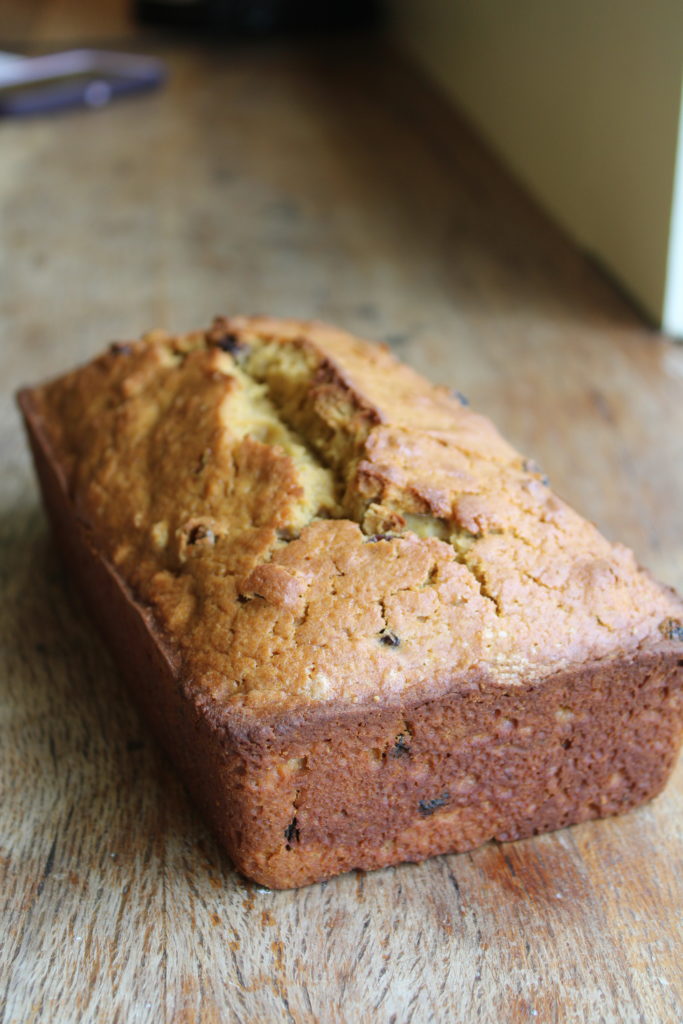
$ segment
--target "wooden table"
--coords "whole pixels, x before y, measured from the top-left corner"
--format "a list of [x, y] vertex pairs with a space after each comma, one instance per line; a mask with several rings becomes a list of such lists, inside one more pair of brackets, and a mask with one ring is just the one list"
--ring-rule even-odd
[[0, 125], [2, 348], [0, 567], [2, 577], [0, 879], [0, 1021], [9, 1022], [354, 1022], [680, 1022], [683, 1018], [683, 764], [660, 799], [622, 819], [590, 823], [545, 837], [369, 874], [352, 874], [295, 892], [264, 892], [236, 876], [132, 710], [106, 655], [53, 553], [10, 392], [87, 358], [110, 339], [131, 337], [155, 323], [179, 329], [206, 323], [215, 312], [244, 310], [320, 316], [389, 343], [416, 368], [465, 392], [551, 474], [555, 487], [612, 536], [624, 539], [663, 580], [683, 588], [683, 350], [655, 335], [581, 254], [562, 238], [424, 83], [375, 43], [158, 48], [173, 72], [166, 91], [98, 111]]

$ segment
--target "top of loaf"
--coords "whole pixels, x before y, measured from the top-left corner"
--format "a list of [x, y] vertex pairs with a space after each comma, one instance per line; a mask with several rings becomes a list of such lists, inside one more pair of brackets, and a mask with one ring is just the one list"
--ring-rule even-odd
[[178, 336], [154, 330], [137, 342], [114, 344], [102, 357], [32, 393], [80, 518], [90, 525], [95, 544], [154, 618], [181, 660], [183, 679], [222, 702], [269, 709], [332, 702], [399, 700], [485, 679], [507, 687], [540, 679], [555, 671], [663, 642], [682, 616], [679, 601], [637, 567], [631, 551], [607, 540], [552, 492], [537, 467], [507, 444], [489, 421], [467, 408], [458, 394], [432, 385], [380, 347], [319, 323], [256, 317], [218, 318], [209, 330]]

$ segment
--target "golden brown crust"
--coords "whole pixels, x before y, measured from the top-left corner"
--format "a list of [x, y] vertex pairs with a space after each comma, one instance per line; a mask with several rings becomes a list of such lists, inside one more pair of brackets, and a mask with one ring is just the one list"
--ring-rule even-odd
[[321, 324], [239, 317], [179, 338], [155, 331], [140, 342], [116, 346], [95, 362], [33, 393], [67, 474], [73, 501], [103, 550], [184, 654], [185, 672], [219, 700], [263, 708], [304, 706], [311, 701], [346, 703], [444, 691], [456, 676], [486, 672], [505, 686], [659, 641], [660, 622], [681, 617], [680, 604], [642, 572], [627, 549], [610, 543], [550, 491], [537, 469], [510, 447], [487, 421], [395, 360], [388, 351]]

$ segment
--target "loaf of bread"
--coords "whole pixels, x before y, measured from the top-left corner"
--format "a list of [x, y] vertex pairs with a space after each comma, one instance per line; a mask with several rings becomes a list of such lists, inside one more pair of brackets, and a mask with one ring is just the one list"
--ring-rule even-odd
[[217, 319], [209, 330], [175, 337], [156, 330], [137, 342], [116, 344], [89, 365], [20, 395], [43, 495], [67, 565], [78, 581], [137, 702], [240, 871], [270, 888], [299, 886], [355, 868], [368, 869], [530, 835], [630, 809], [660, 791], [678, 754], [683, 716], [683, 604], [638, 567], [630, 550], [608, 541], [552, 492], [536, 464], [520, 456], [459, 394], [430, 384], [382, 348], [321, 324], [264, 318]]

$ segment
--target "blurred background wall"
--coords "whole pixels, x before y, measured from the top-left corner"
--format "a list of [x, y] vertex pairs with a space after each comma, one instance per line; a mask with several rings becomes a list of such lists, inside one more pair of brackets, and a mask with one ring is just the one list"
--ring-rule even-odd
[[396, 39], [456, 101], [512, 169], [572, 236], [606, 265], [650, 316], [669, 332], [683, 337], [683, 180], [676, 188], [676, 166], [683, 178], [680, 119], [683, 76], [683, 3], [679, 0], [580, 0], [565, 2], [548, 0], [387, 0]]

